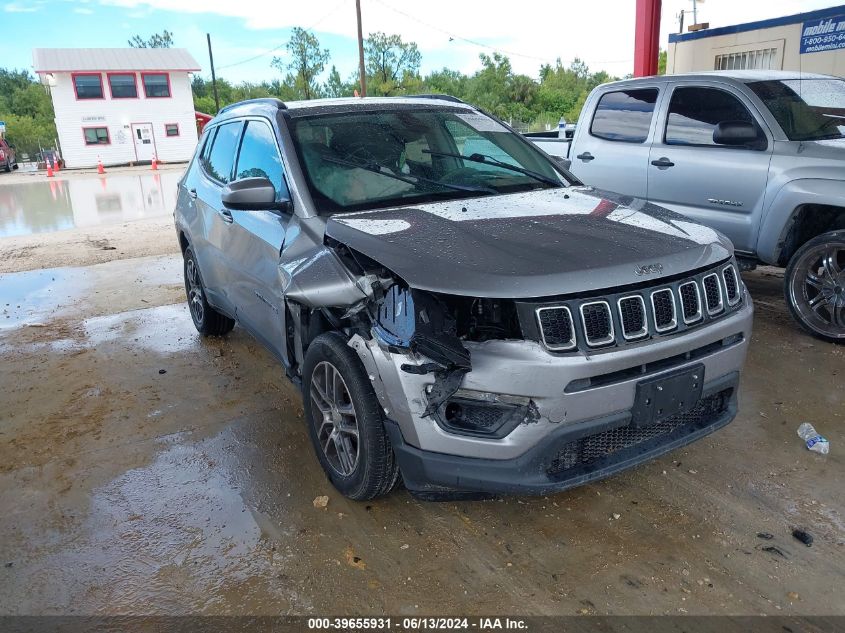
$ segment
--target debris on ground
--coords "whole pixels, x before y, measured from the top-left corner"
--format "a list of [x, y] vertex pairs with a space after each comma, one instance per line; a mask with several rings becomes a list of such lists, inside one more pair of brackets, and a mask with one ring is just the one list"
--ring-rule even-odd
[[313, 506], [316, 508], [320, 508], [324, 509], [327, 507], [329, 500], [329, 496], [317, 496], [313, 501]]
[[800, 425], [797, 430], [798, 435], [805, 441], [808, 450], [825, 455], [829, 453], [829, 441], [818, 433], [815, 429], [812, 424], [805, 422]]
[[800, 597], [798, 593], [793, 591], [787, 592], [787, 596], [790, 601], [796, 601], [800, 599]]
[[166, 374], [167, 369], [159, 369], [158, 372], [161, 375]]
[[774, 537], [774, 535], [770, 533], [764, 532], [758, 532], [756, 537], [766, 540], [772, 540]]
[[762, 552], [763, 551], [777, 555], [783, 558], [787, 558], [786, 554], [776, 546], [767, 546], [762, 548]]
[[355, 555], [352, 547], [347, 547], [344, 553], [347, 564], [358, 569], [362, 570], [366, 570], [366, 563], [359, 557]]
[[792, 531], [792, 535], [798, 540], [805, 544], [807, 547], [811, 547], [815, 538], [811, 534], [804, 530], [797, 528]]

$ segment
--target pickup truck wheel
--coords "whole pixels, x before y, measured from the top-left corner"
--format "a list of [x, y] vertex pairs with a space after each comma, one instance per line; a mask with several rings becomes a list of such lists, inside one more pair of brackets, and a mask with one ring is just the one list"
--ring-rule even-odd
[[223, 336], [233, 329], [235, 321], [217, 311], [207, 302], [201, 275], [195, 256], [190, 247], [185, 250], [184, 257], [184, 271], [186, 294], [191, 315], [194, 325], [202, 336]]
[[827, 341], [845, 343], [845, 231], [833, 231], [814, 238], [802, 246], [792, 257], [786, 271], [785, 282], [785, 292], [787, 303], [793, 316], [808, 332]]
[[392, 447], [385, 430], [381, 407], [361, 362], [340, 334], [328, 333], [319, 336], [309, 345], [303, 366], [303, 378], [304, 407], [310, 437], [319, 461], [330, 481], [339, 492], [352, 500], [367, 500], [386, 494], [393, 488], [399, 473]]

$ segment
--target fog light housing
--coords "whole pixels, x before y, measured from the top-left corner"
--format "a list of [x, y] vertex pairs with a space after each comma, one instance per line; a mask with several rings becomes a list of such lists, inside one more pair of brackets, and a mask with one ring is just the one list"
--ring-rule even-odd
[[[529, 399], [459, 390], [455, 395], [440, 406], [436, 415], [437, 422], [443, 429], [455, 434], [480, 436], [498, 439], [504, 437], [521, 423], [540, 419], [536, 407]], [[507, 402], [501, 398], [508, 398]]]

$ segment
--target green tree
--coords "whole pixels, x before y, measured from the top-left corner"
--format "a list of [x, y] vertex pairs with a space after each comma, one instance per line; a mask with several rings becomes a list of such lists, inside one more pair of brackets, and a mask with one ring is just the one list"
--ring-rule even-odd
[[329, 74], [325, 87], [325, 96], [330, 97], [337, 97], [352, 96], [355, 86], [351, 85], [351, 82], [344, 82], [341, 77], [335, 66], [333, 65]]
[[418, 74], [421, 62], [421, 55], [415, 42], [403, 42], [399, 34], [388, 35], [381, 32], [369, 33], [364, 43], [368, 93], [382, 95], [390, 95], [407, 89], [408, 85], [413, 83]]
[[311, 33], [299, 27], [293, 27], [291, 38], [286, 45], [291, 62], [285, 62], [284, 58], [274, 57], [270, 65], [283, 73], [289, 71], [284, 81], [292, 87], [297, 96], [306, 99], [310, 99], [321, 96], [322, 88], [317, 79], [324, 69], [330, 57], [329, 49], [321, 49], [318, 39]]
[[172, 33], [166, 29], [161, 33], [154, 33], [149, 38], [145, 39], [136, 34], [128, 41], [128, 46], [135, 48], [170, 48], [173, 44]]
[[0, 69], [0, 120], [5, 121], [7, 129], [6, 134], [8, 142], [16, 146], [20, 153], [35, 154], [42, 146], [52, 146], [56, 133], [52, 101], [46, 89], [26, 71]]
[[665, 75], [666, 73], [668, 51], [660, 49], [658, 57], [658, 75]]

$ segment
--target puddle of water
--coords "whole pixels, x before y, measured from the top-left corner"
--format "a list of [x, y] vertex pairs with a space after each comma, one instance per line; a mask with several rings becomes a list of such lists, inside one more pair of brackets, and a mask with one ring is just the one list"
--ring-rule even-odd
[[36, 323], [42, 323], [49, 314], [83, 296], [89, 286], [88, 275], [84, 269], [74, 268], [55, 268], [0, 275], [0, 330]]
[[[165, 354], [184, 351], [197, 346], [199, 336], [194, 327], [187, 305], [182, 303], [87, 319], [83, 324], [88, 346], [96, 347], [104, 343], [118, 341], [125, 345]], [[166, 336], [161, 335], [166, 332]]]
[[180, 171], [162, 171], [164, 172], [127, 175], [108, 175], [104, 177], [77, 178], [15, 183], [0, 186], [0, 237], [25, 235], [122, 222], [153, 217], [169, 216], [175, 208], [177, 183], [182, 175]]

